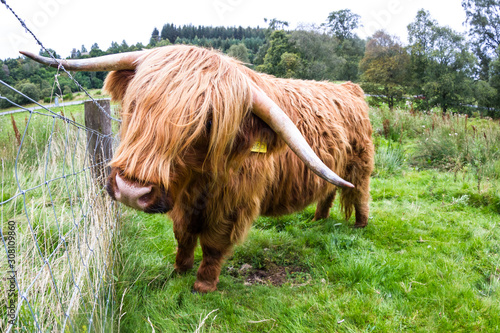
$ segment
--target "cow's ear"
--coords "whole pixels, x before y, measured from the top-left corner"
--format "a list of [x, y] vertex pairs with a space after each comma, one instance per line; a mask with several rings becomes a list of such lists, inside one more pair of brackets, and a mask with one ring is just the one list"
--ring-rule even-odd
[[278, 135], [270, 128], [268, 124], [252, 113], [243, 121], [243, 122], [236, 136], [233, 146], [233, 153], [249, 152], [253, 151], [252, 148], [256, 143], [266, 146], [266, 151], [269, 153], [284, 148], [286, 145], [284, 141], [280, 139]]
[[105, 80], [103, 89], [112, 96], [113, 101], [122, 101], [128, 86], [130, 82], [133, 78], [136, 72], [132, 70], [122, 70], [120, 71], [113, 71], [109, 73]]

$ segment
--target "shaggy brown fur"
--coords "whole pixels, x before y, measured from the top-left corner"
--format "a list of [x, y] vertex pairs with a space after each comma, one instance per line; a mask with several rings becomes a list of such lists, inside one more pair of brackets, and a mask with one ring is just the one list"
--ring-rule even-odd
[[[311, 203], [318, 202], [315, 219], [327, 218], [337, 188], [316, 176], [304, 164], [266, 124], [251, 112], [252, 82], [258, 86], [288, 114], [321, 160], [341, 177], [355, 185], [355, 189], [341, 189], [340, 194], [341, 206], [347, 218], [356, 211], [356, 227], [365, 227], [368, 220], [369, 183], [374, 153], [371, 137], [372, 131], [362, 90], [357, 85], [350, 83], [336, 85], [332, 83], [281, 79], [252, 71], [237, 61], [213, 51], [190, 46], [170, 46], [151, 50], [140, 59], [135, 75], [129, 71], [112, 72], [106, 77], [105, 88], [115, 100], [121, 100], [123, 109], [120, 145], [111, 164], [113, 171], [108, 181], [108, 191], [113, 197], [116, 190], [115, 176], [118, 172], [130, 184], [152, 184], [154, 189], [147, 199], [150, 204], [145, 212], [168, 212], [173, 221], [178, 247], [175, 267], [180, 273], [193, 267], [193, 255], [198, 239], [204, 253], [194, 288], [200, 292], [215, 291], [223, 258], [231, 251], [232, 245], [243, 239], [253, 221], [259, 214], [275, 216], [301, 210]], [[268, 152], [264, 154], [251, 152], [251, 147], [257, 141], [268, 143]]]

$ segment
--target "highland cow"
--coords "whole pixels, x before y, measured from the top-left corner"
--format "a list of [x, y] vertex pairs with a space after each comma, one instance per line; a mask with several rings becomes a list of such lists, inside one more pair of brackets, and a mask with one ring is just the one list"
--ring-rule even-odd
[[216, 291], [223, 259], [230, 252], [233, 245], [244, 238], [255, 218], [260, 215], [276, 216], [301, 210], [313, 203], [317, 203], [315, 219], [326, 219], [339, 186], [341, 207], [347, 220], [355, 210], [355, 227], [366, 227], [368, 219], [369, 185], [373, 164], [374, 149], [371, 138], [372, 130], [363, 93], [359, 86], [349, 82], [339, 85], [331, 83], [278, 78], [253, 71], [240, 62], [218, 52], [197, 47], [176, 45], [155, 49], [81, 60], [56, 61], [26, 53], [24, 54], [40, 62], [53, 66], [63, 65], [69, 70], [113, 71], [107, 76], [104, 89], [122, 104], [121, 141], [110, 164], [112, 170], [106, 185], [110, 197], [131, 207], [150, 213], [169, 213], [178, 245], [175, 266], [176, 272], [184, 272], [192, 268], [195, 248], [199, 240], [203, 253], [194, 288], [198, 292]]

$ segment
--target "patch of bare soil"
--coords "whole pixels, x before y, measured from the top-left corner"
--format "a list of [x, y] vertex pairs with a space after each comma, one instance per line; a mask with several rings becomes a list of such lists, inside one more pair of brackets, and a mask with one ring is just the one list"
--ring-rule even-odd
[[238, 271], [238, 275], [244, 277], [245, 281], [245, 285], [263, 284], [266, 285], [280, 286], [286, 283], [290, 283], [295, 286], [302, 285], [306, 285], [310, 279], [309, 275], [303, 267], [289, 266], [280, 266], [272, 264], [264, 269], [254, 269], [250, 264], [244, 264]]

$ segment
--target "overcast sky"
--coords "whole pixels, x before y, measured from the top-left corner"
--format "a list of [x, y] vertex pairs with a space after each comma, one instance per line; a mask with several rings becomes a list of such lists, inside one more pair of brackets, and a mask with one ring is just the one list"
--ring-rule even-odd
[[[458, 32], [464, 32], [465, 14], [461, 6], [461, 0], [361, 0], [339, 1], [317, 0], [168, 0], [113, 1], [101, 0], [25, 0], [19, 1], [7, 0], [7, 2], [44, 44], [64, 57], [69, 56], [72, 48], [80, 49], [82, 44], [88, 49], [96, 41], [102, 50], [108, 49], [112, 41], [126, 40], [129, 45], [139, 42], [147, 44], [152, 31], [156, 27], [160, 30], [165, 23], [219, 26], [255, 26], [267, 27], [263, 18], [275, 18], [289, 22], [292, 30], [302, 23], [324, 23], [330, 12], [347, 8], [360, 15], [363, 26], [357, 32], [360, 37], [364, 38], [372, 35], [376, 30], [384, 29], [390, 34], [399, 36], [403, 43], [407, 42], [407, 25], [413, 21], [419, 9], [424, 8], [430, 11], [432, 17], [442, 25], [449, 26]], [[17, 20], [5, 6], [0, 3], [0, 59], [18, 56], [18, 50], [38, 52], [40, 48], [25, 31]]]

